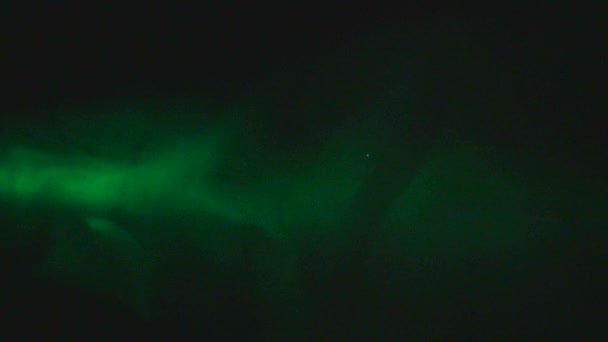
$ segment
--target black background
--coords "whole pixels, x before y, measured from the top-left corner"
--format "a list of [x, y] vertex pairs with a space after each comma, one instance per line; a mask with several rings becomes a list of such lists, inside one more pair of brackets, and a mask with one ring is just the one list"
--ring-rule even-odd
[[548, 7], [517, 4], [458, 7], [435, 3], [395, 7], [329, 3], [319, 7], [296, 1], [264, 5], [239, 2], [204, 3], [189, 7], [159, 5], [131, 6], [112, 2], [96, 5], [38, 5], [17, 3], [4, 6], [3, 32], [5, 32], [2, 105], [4, 114], [24, 112], [29, 109], [48, 109], [55, 105], [93, 104], [122, 97], [187, 95], [200, 96], [220, 104], [228, 103], [251, 90], [252, 85], [270, 75], [308, 61], [314, 61], [333, 51], [348, 51], [362, 41], [382, 37], [398, 36], [430, 28], [440, 31], [446, 23], [461, 28], [478, 50], [486, 54], [497, 72], [496, 77], [517, 93], [517, 110], [509, 114], [523, 119], [499, 120], [510, 123], [501, 130], [505, 141], [516, 140], [523, 146], [536, 146], [546, 153], [557, 153], [589, 166], [591, 172], [602, 166], [603, 127], [601, 114], [605, 109], [605, 102], [601, 97], [602, 43], [605, 37], [598, 11], [591, 6]]

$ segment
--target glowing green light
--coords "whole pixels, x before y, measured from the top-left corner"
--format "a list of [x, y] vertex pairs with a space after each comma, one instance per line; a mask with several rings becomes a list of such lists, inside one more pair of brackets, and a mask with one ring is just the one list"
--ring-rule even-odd
[[[119, 298], [143, 314], [154, 314], [158, 299], [182, 285], [170, 284], [175, 268], [186, 268], [183, 283], [196, 276], [192, 289], [211, 288], [228, 277], [239, 290], [247, 292], [273, 322], [296, 320], [308, 315], [311, 283], [306, 277], [320, 277], [336, 272], [344, 250], [360, 248], [350, 237], [358, 230], [367, 229], [374, 233], [364, 247], [370, 250], [362, 268], [371, 278], [363, 279], [381, 300], [383, 287], [408, 287], [384, 275], [385, 268], [394, 268], [397, 277], [421, 282], [424, 289], [436, 286], [433, 267], [440, 264], [445, 275], [477, 259], [492, 265], [500, 260], [543, 254], [543, 241], [561, 227], [558, 206], [571, 200], [563, 182], [549, 183], [540, 175], [513, 172], [525, 166], [498, 163], [472, 144], [456, 144], [424, 150], [425, 158], [388, 160], [393, 156], [416, 155], [407, 144], [394, 146], [382, 139], [382, 131], [355, 124], [338, 129], [313, 148], [288, 155], [261, 146], [246, 124], [233, 123], [212, 125], [195, 133], [174, 131], [146, 142], [139, 151], [129, 139], [111, 141], [110, 145], [77, 153], [25, 144], [11, 145], [0, 159], [0, 197], [6, 202], [58, 211], [70, 219], [48, 224], [52, 238], [50, 253], [40, 267], [40, 273]], [[578, 211], [590, 213], [577, 222], [597, 226], [606, 219], [591, 202], [603, 203], [601, 196], [584, 202], [584, 190], [577, 190], [574, 202]], [[390, 197], [373, 220], [353, 221], [349, 218], [366, 216], [365, 207]], [[93, 139], [89, 130], [83, 138], [74, 133], [75, 144], [106, 143], [110, 138]], [[544, 201], [555, 193], [558, 198], [546, 210]], [[395, 196], [383, 197], [392, 185]], [[519, 273], [518, 267], [512, 267], [510, 275]], [[117, 151], [124, 147], [135, 155]], [[163, 131], [162, 125], [148, 131]], [[215, 296], [211, 289], [206, 298]], [[381, 183], [385, 190], [374, 188]]]

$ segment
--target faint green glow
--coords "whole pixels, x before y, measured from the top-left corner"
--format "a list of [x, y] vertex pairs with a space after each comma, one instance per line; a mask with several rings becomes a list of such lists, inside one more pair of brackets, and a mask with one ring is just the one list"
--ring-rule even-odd
[[128, 304], [141, 315], [147, 316], [149, 312], [148, 288], [150, 279], [148, 274], [149, 270], [143, 247], [133, 236], [113, 223], [105, 219], [94, 217], [86, 217], [83, 221], [77, 220], [73, 221], [67, 220], [59, 222], [60, 226], [55, 229], [49, 254], [39, 268], [41, 274], [61, 282], [67, 282], [106, 295], [116, 297]]
[[135, 240], [130, 234], [116, 226], [115, 224], [105, 219], [98, 218], [94, 217], [85, 217], [84, 220], [86, 224], [93, 232], [107, 236], [116, 241], [124, 241], [130, 244], [138, 245], [138, 244]]
[[530, 220], [534, 207], [532, 193], [523, 185], [508, 177], [504, 171], [492, 166], [484, 158], [479, 149], [468, 147], [457, 147], [430, 155], [427, 161], [420, 169], [386, 217], [388, 239], [398, 253], [409, 258], [424, 258], [430, 256], [445, 258], [455, 258], [472, 255], [491, 257], [514, 249], [523, 251], [532, 244], [531, 236], [541, 236], [546, 228], [538, 225]]
[[[0, 161], [0, 195], [23, 202], [49, 203], [49, 207], [58, 206], [83, 218], [84, 224], [74, 223], [75, 230], [59, 227], [60, 235], [42, 269], [47, 274], [122, 298], [140, 311], [147, 312], [146, 289], [142, 287], [147, 275], [138, 271], [142, 266], [141, 248], [156, 248], [148, 242], [166, 233], [161, 230], [176, 230], [199, 248], [201, 252], [227, 266], [241, 263], [243, 257], [256, 259], [250, 261], [258, 269], [267, 269], [265, 277], [260, 281], [256, 296], [273, 308], [269, 314], [278, 319], [286, 312], [285, 303], [290, 302], [290, 307], [302, 305], [298, 257], [293, 245], [307, 236], [331, 235], [335, 238], [346, 231], [340, 224], [341, 217], [348, 213], [349, 204], [368, 175], [372, 159], [363, 157], [378, 144], [369, 136], [361, 135], [361, 128], [354, 132], [348, 129], [325, 141], [316, 153], [278, 158], [253, 145], [254, 137], [234, 134], [231, 125], [216, 125], [195, 134], [184, 134], [183, 138], [172, 132], [173, 138], [146, 143], [147, 147], [131, 158], [110, 158], [109, 155], [122, 155], [105, 149], [99, 154], [86, 152], [72, 153], [25, 144], [11, 146]], [[240, 239], [243, 232], [234, 228], [234, 224], [261, 229], [268, 237], [274, 252], [266, 251], [243, 256]], [[147, 222], [161, 221], [168, 217], [188, 217], [189, 227], [151, 226], [132, 232], [134, 228], [127, 225], [128, 231], [112, 223], [112, 216], [117, 215]], [[216, 223], [220, 228], [208, 226], [208, 216], [228, 223]], [[117, 141], [111, 141], [113, 148], [121, 147]], [[72, 138], [78, 143], [77, 130]]]
[[[249, 267], [259, 274], [243, 281], [243, 287], [252, 287], [251, 296], [263, 303], [265, 314], [275, 322], [287, 321], [292, 316], [305, 315], [308, 296], [302, 278], [313, 273], [331, 273], [354, 228], [348, 219], [358, 207], [353, 201], [367, 198], [359, 192], [375, 190], [368, 184], [396, 163], [381, 163], [397, 153], [414, 153], [406, 145], [393, 146], [384, 141], [382, 130], [363, 124], [347, 125], [321, 140], [316, 148], [286, 155], [256, 143], [256, 135], [244, 123], [214, 124], [194, 132], [171, 131], [162, 137], [163, 126], [148, 127], [136, 121], [124, 130], [134, 127], [146, 130], [131, 141], [126, 137], [112, 140], [110, 135], [93, 138], [94, 129], [71, 133], [77, 151], [21, 141], [8, 147], [0, 158], [0, 197], [7, 202], [48, 204], [48, 208], [66, 210], [76, 222], [53, 222], [56, 238], [41, 270], [59, 278], [118, 297], [144, 314], [154, 313], [150, 283], [161, 283], [172, 276], [173, 268], [191, 256], [181, 256], [183, 245], [172, 246], [164, 237], [174, 237], [227, 270]], [[558, 219], [540, 220], [535, 218], [552, 189], [541, 197], [526, 180], [527, 175], [517, 178], [510, 172], [520, 166], [497, 163], [479, 148], [465, 144], [428, 150], [426, 159], [415, 160], [415, 165], [398, 165], [408, 178], [398, 197], [379, 221], [366, 227], [374, 230], [370, 266], [366, 271], [384, 278], [382, 267], [393, 267], [411, 277], [427, 260], [452, 266], [476, 259], [489, 263], [500, 258], [514, 258], [533, 253], [542, 254], [541, 239], [551, 234]], [[190, 267], [201, 283], [213, 280], [207, 269], [194, 261]], [[381, 292], [383, 285], [371, 276], [367, 285]], [[578, 199], [579, 210], [595, 210], [590, 200], [584, 203]], [[434, 283], [433, 272], [422, 270], [429, 280], [424, 286]], [[372, 193], [369, 201], [382, 198], [382, 193]], [[541, 173], [534, 176], [539, 185], [545, 181]], [[594, 212], [597, 218], [587, 218], [599, 222], [606, 217]], [[558, 193], [561, 198], [567, 198], [568, 191]], [[554, 182], [553, 188], [564, 187], [560, 182]], [[396, 283], [393, 288], [409, 285]], [[583, 191], [576, 192], [581, 199]]]

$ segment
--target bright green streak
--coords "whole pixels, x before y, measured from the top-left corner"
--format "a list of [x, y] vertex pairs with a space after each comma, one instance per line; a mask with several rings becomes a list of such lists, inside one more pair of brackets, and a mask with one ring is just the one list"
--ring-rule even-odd
[[[147, 152], [142, 159], [131, 162], [118, 162], [85, 156], [67, 157], [59, 154], [18, 147], [10, 149], [0, 165], [0, 193], [23, 202], [36, 201], [49, 202], [93, 213], [108, 213], [114, 210], [122, 211], [128, 215], [152, 215], [159, 212], [185, 212], [189, 215], [216, 215], [235, 222], [248, 223], [270, 228], [314, 217], [334, 223], [336, 213], [355, 193], [367, 161], [363, 158], [365, 151], [345, 152], [337, 151], [318, 155], [318, 162], [311, 162], [290, 175], [279, 168], [291, 168], [298, 164], [297, 160], [263, 165], [258, 162], [240, 163], [238, 154], [226, 160], [226, 154], [232, 152], [225, 148], [228, 132], [218, 131], [208, 133], [197, 140], [177, 141]], [[242, 175], [237, 178], [226, 179], [225, 174]], [[329, 142], [325, 150], [330, 151], [335, 142]]]

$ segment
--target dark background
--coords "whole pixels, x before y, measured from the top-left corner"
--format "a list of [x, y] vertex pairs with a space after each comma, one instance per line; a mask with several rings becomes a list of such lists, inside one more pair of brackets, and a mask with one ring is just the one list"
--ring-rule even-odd
[[[605, 38], [596, 9], [580, 5], [576, 8], [536, 7], [511, 3], [507, 6], [455, 8], [432, 4], [421, 6], [407, 5], [399, 9], [325, 3], [324, 7], [313, 7], [301, 0], [267, 5], [239, 2], [224, 2], [188, 8], [164, 7], [159, 5], [129, 6], [116, 2], [106, 2], [100, 5], [32, 5], [20, 2], [3, 6], [2, 30], [4, 34], [1, 102], [2, 115], [19, 115], [19, 120], [39, 120], [39, 114], [27, 114], [61, 105], [89, 105], [126, 96], [204, 96], [219, 105], [231, 103], [269, 75], [289, 70], [290, 66], [325, 58], [328, 53], [348, 51], [364, 40], [413, 32], [429, 26], [439, 29], [447, 23], [469, 33], [469, 38], [490, 60], [499, 81], [503, 80], [519, 101], [508, 117], [495, 118], [502, 123], [501, 130], [486, 135], [505, 145], [516, 144], [595, 176], [604, 175], [606, 157], [603, 118], [606, 106], [601, 96], [602, 50]], [[132, 333], [138, 325], [143, 331], [150, 327], [124, 313], [125, 309], [76, 290], [39, 285], [27, 277], [27, 262], [15, 266], [14, 255], [19, 252], [3, 249], [3, 265], [13, 282], [5, 292], [17, 300], [7, 314], [26, 326], [38, 319], [41, 325], [52, 316], [56, 327], [78, 325], [88, 331], [125, 324]], [[304, 119], [283, 115], [274, 119], [279, 122]]]
[[[93, 104], [126, 96], [204, 96], [206, 100], [223, 104], [230, 103], [270, 75], [318, 60], [331, 53], [355, 50], [363, 41], [372, 41], [377, 38], [399, 40], [401, 36], [431, 29], [439, 32], [456, 27], [467, 35], [471, 43], [493, 67], [494, 78], [517, 97], [517, 109], [509, 113], [510, 119], [498, 119], [502, 126], [502, 140], [516, 140], [523, 146], [536, 146], [546, 153], [560, 153], [577, 162], [591, 163], [590, 172], [601, 166], [604, 154], [599, 147], [603, 139], [602, 113], [605, 109], [605, 100], [600, 99], [603, 31], [598, 11], [591, 6], [535, 6], [518, 4], [454, 7], [432, 2], [425, 5], [404, 5], [399, 8], [350, 4], [346, 6], [330, 2], [318, 7], [297, 1], [287, 3], [262, 5], [236, 2], [205, 3], [195, 7], [163, 6], [129, 6], [112, 2], [94, 6], [31, 5], [18, 3], [4, 6], [3, 33], [5, 31], [2, 98], [3, 114], [19, 113], [29, 109], [47, 109], [57, 105]], [[289, 116], [281, 112], [280, 121]]]

